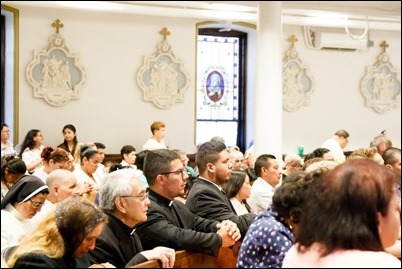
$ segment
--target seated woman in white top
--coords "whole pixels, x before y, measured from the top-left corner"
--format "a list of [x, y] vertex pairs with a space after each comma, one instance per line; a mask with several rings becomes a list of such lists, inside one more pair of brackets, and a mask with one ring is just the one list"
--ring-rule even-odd
[[165, 123], [164, 123], [160, 121], [156, 121], [152, 123], [150, 128], [152, 133], [152, 137], [149, 139], [147, 141], [143, 146], [143, 150], [144, 150], [164, 149], [168, 147], [166, 147], [164, 139], [165, 135]]
[[2, 123], [1, 128], [1, 157], [4, 158], [2, 157], [6, 155], [13, 156], [17, 156], [17, 153], [12, 143], [8, 141], [10, 137], [10, 131], [8, 125], [4, 123]]
[[231, 173], [228, 181], [223, 184], [222, 187], [230, 201], [237, 215], [246, 214], [252, 212], [250, 207], [247, 203], [246, 199], [250, 197], [251, 187], [249, 177], [245, 171], [236, 170]]
[[41, 208], [44, 203], [49, 192], [47, 185], [42, 180], [35, 176], [31, 175], [26, 175], [21, 178], [9, 191], [1, 202], [1, 251], [12, 246], [19, 245], [21, 238], [32, 230], [33, 226], [30, 220]]
[[53, 149], [52, 147], [48, 146], [43, 149], [41, 155], [42, 160], [43, 158], [43, 166], [35, 171], [33, 174], [41, 179], [46, 183], [46, 179], [50, 172], [57, 169], [68, 169], [72, 163], [69, 158], [69, 155], [67, 151], [61, 148], [59, 148]]
[[41, 131], [37, 129], [32, 129], [27, 133], [21, 146], [21, 150], [19, 156], [25, 163], [27, 167], [27, 172], [32, 173], [37, 169], [42, 168], [42, 162], [41, 153], [44, 147], [42, 143], [43, 143], [43, 136]]
[[81, 153], [81, 164], [74, 169], [73, 174], [77, 177], [78, 187], [80, 189], [88, 184], [89, 188], [83, 195], [94, 203], [96, 195], [99, 189], [99, 185], [103, 179], [99, 177], [98, 173], [95, 173], [102, 158], [97, 149], [89, 148], [81, 148], [82, 155]]

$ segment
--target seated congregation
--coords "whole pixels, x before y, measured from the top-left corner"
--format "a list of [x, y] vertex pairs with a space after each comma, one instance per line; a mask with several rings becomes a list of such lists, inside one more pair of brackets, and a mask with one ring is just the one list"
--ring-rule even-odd
[[[187, 168], [189, 159], [183, 151], [164, 148], [150, 149], [136, 155], [135, 148], [129, 145], [123, 146], [121, 153], [110, 168], [99, 165], [107, 160], [97, 146], [81, 149], [79, 164], [70, 166], [67, 151], [57, 154], [68, 157], [60, 160], [51, 154], [55, 149], [48, 148], [42, 177], [20, 173], [28, 167], [15, 168], [13, 160], [2, 161], [2, 235], [1, 248], [4, 265], [14, 268], [81, 268], [85, 267], [102, 268], [235, 268], [349, 267], [358, 268], [381, 267], [400, 268], [400, 149], [391, 146], [380, 155], [375, 147], [353, 151], [340, 165], [334, 162], [328, 150], [317, 149], [303, 162], [301, 157], [290, 154], [284, 160], [285, 174], [282, 170], [282, 160], [270, 154], [262, 154], [252, 163], [245, 163], [244, 155], [237, 149], [228, 149], [222, 141], [211, 140], [199, 146], [194, 157], [195, 169]], [[76, 170], [100, 176], [84, 178]], [[9, 182], [3, 196], [3, 178]]]

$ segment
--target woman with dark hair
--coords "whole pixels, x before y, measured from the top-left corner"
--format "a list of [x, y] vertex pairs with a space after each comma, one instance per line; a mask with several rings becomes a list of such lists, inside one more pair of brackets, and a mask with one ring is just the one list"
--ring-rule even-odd
[[6, 155], [17, 156], [17, 153], [12, 143], [8, 141], [10, 137], [10, 130], [7, 124], [3, 123], [1, 125], [1, 157], [2, 157]]
[[9, 190], [21, 177], [25, 175], [26, 171], [26, 166], [24, 162], [19, 158], [12, 156], [7, 156], [7, 155], [1, 158], [1, 201]]
[[43, 136], [41, 131], [37, 129], [31, 129], [26, 135], [21, 145], [21, 150], [19, 156], [25, 163], [27, 167], [28, 172], [32, 174], [34, 171], [42, 166], [42, 162], [41, 153], [44, 147], [43, 144]]
[[238, 257], [237, 264], [237, 268], [280, 268], [286, 252], [290, 249], [294, 241], [294, 234], [298, 232], [298, 225], [301, 213], [301, 209], [302, 205], [306, 199], [306, 191], [311, 182], [317, 177], [317, 173], [308, 175], [300, 171], [295, 171], [288, 176], [286, 180], [277, 188], [274, 194], [271, 206], [266, 210], [261, 212], [254, 220], [250, 226], [243, 240]]
[[[90, 265], [88, 259], [76, 260], [95, 247], [96, 238], [101, 234], [104, 225], [107, 221], [107, 216], [94, 204], [81, 197], [71, 197], [57, 203], [55, 211], [51, 211], [23, 241], [13, 252], [7, 262], [10, 267], [17, 268], [82, 268]], [[114, 266], [108, 263], [90, 266], [99, 268], [113, 268]]]
[[236, 170], [231, 173], [228, 181], [223, 184], [222, 187], [230, 201], [237, 215], [246, 214], [252, 212], [250, 207], [247, 203], [246, 199], [250, 197], [251, 189], [250, 181], [249, 177], [246, 172], [240, 170]]
[[69, 156], [68, 152], [61, 148], [59, 148], [53, 149], [52, 147], [48, 146], [49, 147], [45, 147], [42, 151], [41, 156], [43, 160], [43, 166], [35, 171], [33, 174], [41, 179], [46, 183], [46, 179], [50, 172], [57, 169], [64, 169], [68, 170], [68, 169], [72, 164], [69, 158]]
[[322, 175], [309, 187], [308, 198], [304, 204], [299, 226], [301, 233], [296, 233], [296, 244], [287, 253], [283, 263], [283, 267], [334, 268], [348, 267], [357, 268], [400, 268], [401, 264], [400, 260], [383, 250], [395, 243], [400, 229], [400, 203], [396, 193], [395, 182], [398, 178], [397, 174], [383, 166], [377, 164], [370, 160], [358, 159], [356, 160], [349, 160]]
[[63, 127], [62, 131], [64, 139], [63, 143], [57, 146], [61, 148], [62, 148], [68, 152], [71, 153], [72, 156], [75, 156], [78, 143], [77, 135], [75, 126], [71, 124], [68, 124]]

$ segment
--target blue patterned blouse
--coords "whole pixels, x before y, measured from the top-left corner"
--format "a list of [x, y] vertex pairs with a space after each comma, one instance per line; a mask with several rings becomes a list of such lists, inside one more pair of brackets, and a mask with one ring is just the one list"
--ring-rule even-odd
[[237, 262], [237, 268], [281, 268], [284, 257], [286, 253], [291, 247], [294, 241], [294, 236], [289, 227], [286, 223], [280, 220], [276, 212], [269, 208], [269, 209], [260, 213], [251, 224], [241, 245]]

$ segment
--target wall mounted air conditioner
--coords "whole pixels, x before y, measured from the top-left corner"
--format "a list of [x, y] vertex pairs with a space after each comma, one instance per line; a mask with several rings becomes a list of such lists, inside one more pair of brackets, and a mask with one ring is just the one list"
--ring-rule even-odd
[[313, 31], [312, 34], [312, 41], [314, 48], [318, 49], [339, 50], [350, 50], [348, 51], [366, 50], [368, 47], [368, 39], [367, 35], [361, 39], [354, 39], [350, 37], [344, 32], [335, 32], [317, 31]]

